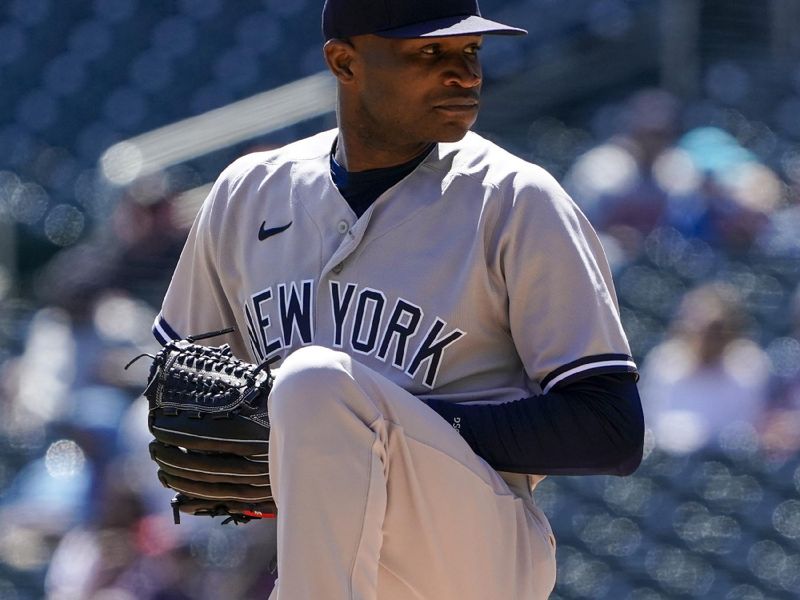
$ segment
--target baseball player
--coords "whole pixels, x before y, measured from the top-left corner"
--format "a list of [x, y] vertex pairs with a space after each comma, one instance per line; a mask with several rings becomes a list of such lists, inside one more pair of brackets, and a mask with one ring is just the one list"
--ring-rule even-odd
[[254, 363], [276, 358], [276, 378], [270, 397], [270, 483], [277, 509], [278, 582], [271, 599], [470, 600], [547, 598], [555, 583], [555, 541], [547, 519], [532, 499], [532, 485], [546, 474], [630, 474], [641, 461], [643, 424], [634, 364], [621, 324], [608, 265], [592, 228], [552, 176], [469, 131], [477, 118], [482, 80], [479, 53], [484, 34], [525, 34], [522, 30], [482, 18], [475, 0], [327, 0], [323, 10], [324, 56], [338, 83], [338, 128], [273, 150], [240, 157], [220, 175], [194, 224], [153, 329], [160, 342], [235, 325], [227, 339], [237, 356]]

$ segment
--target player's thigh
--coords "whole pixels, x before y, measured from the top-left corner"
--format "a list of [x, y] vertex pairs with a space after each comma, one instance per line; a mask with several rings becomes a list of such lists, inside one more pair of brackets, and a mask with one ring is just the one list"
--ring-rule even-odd
[[554, 548], [549, 524], [529, 495], [517, 496], [493, 468], [474, 453], [458, 432], [436, 413], [417, 399], [376, 373], [354, 361], [350, 368], [355, 379], [385, 417], [387, 430], [387, 500], [379, 574], [379, 600], [421, 597], [440, 600], [531, 599], [546, 598], [553, 586], [555, 575]]
[[[386, 507], [368, 503], [369, 509], [382, 512], [366, 521], [383, 522], [379, 575], [379, 600], [418, 598], [442, 600], [531, 599], [546, 598], [554, 580], [554, 559], [549, 526], [530, 498], [515, 495], [501, 477], [468, 446], [459, 433], [423, 402], [381, 375], [343, 353], [319, 347], [309, 347], [296, 351], [282, 366], [269, 408], [279, 430], [281, 425], [294, 431], [292, 440], [304, 439], [297, 451], [307, 452], [317, 438], [316, 426], [331, 427], [341, 413], [355, 415], [382, 440], [386, 495]], [[297, 428], [309, 429], [313, 435], [303, 438]]]

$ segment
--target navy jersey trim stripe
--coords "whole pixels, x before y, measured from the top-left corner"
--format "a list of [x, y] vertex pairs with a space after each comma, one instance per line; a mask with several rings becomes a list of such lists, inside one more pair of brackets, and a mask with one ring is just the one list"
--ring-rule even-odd
[[152, 332], [154, 336], [161, 346], [165, 346], [168, 342], [160, 333], [156, 328], [157, 327], [153, 326], [152, 331]]
[[182, 339], [181, 338], [159, 313], [152, 326], [152, 332], [154, 336], [161, 345], [166, 345], [169, 341]]
[[560, 367], [552, 371], [541, 381], [542, 393], [548, 393], [553, 387], [583, 378], [593, 374], [629, 372], [638, 374], [638, 369], [632, 357], [625, 354], [600, 354], [581, 358]]

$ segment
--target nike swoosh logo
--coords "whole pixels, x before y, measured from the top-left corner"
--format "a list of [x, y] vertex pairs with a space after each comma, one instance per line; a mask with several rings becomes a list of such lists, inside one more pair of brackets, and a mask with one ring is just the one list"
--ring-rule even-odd
[[258, 236], [259, 241], [262, 241], [270, 237], [280, 233], [286, 230], [291, 226], [292, 222], [291, 221], [283, 226], [271, 228], [265, 228], [266, 220], [261, 224]]

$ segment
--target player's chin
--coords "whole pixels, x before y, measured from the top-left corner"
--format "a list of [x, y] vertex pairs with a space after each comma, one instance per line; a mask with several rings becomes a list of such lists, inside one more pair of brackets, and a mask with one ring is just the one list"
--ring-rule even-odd
[[452, 143], [457, 142], [464, 138], [468, 132], [470, 128], [462, 129], [455, 130], [449, 130], [445, 132], [438, 136], [436, 141], [444, 143]]
[[475, 118], [470, 120], [452, 121], [442, 124], [436, 128], [436, 142], [450, 143], [457, 142], [464, 138], [475, 122]]

